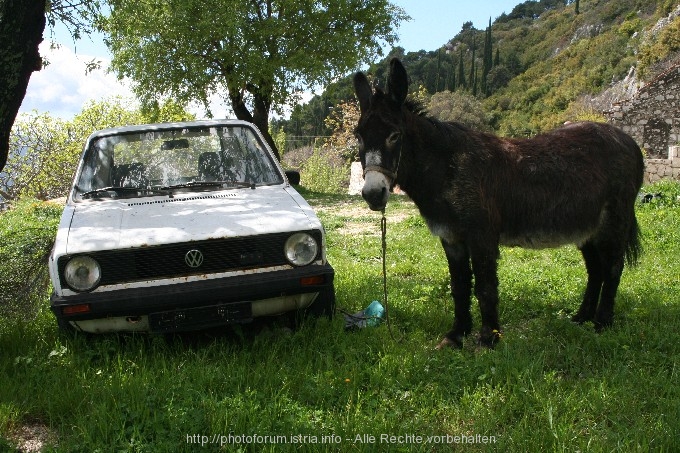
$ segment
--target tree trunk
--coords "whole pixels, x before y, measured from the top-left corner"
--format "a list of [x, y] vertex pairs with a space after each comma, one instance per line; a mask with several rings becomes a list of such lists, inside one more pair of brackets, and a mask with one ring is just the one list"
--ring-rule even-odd
[[46, 0], [0, 0], [0, 65], [3, 69], [0, 73], [0, 171], [5, 167], [9, 151], [9, 142], [11, 129], [24, 97], [32, 72], [41, 69], [42, 63], [38, 47], [43, 39], [43, 34], [46, 22], [45, 16]]
[[254, 95], [253, 122], [262, 133], [265, 139], [273, 151], [278, 161], [280, 161], [280, 154], [274, 141], [269, 132], [269, 127], [268, 120], [270, 111], [271, 103], [268, 99], [260, 95]]
[[276, 159], [280, 161], [280, 155], [276, 145], [269, 132], [268, 118], [270, 109], [270, 103], [262, 95], [254, 95], [254, 107], [253, 114], [249, 111], [244, 101], [242, 92], [234, 89], [229, 89], [229, 96], [232, 106], [233, 111], [238, 119], [252, 123], [259, 129], [265, 140], [275, 154]]

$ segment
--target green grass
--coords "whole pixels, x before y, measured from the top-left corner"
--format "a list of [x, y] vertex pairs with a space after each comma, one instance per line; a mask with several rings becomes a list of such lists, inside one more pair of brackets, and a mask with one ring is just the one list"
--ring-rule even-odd
[[[66, 337], [58, 333], [45, 296], [33, 317], [0, 321], [0, 451], [11, 448], [24, 426], [43, 426], [51, 434], [42, 451], [76, 452], [289, 451], [449, 451], [453, 448], [468, 451], [678, 451], [680, 427], [680, 296], [680, 204], [675, 196], [637, 207], [646, 250], [638, 267], [625, 270], [617, 300], [615, 327], [599, 335], [590, 325], [573, 325], [568, 318], [578, 308], [586, 277], [579, 253], [572, 247], [541, 251], [503, 248], [499, 269], [503, 338], [495, 351], [478, 350], [472, 337], [461, 351], [433, 349], [452, 322], [447, 266], [439, 242], [430, 236], [415, 207], [403, 197], [392, 196], [388, 207], [387, 270], [392, 326], [405, 339], [395, 343], [385, 325], [346, 333], [341, 315], [330, 321], [310, 322], [294, 333], [273, 326], [208, 333], [166, 341], [163, 337], [132, 336]], [[316, 208], [327, 229], [329, 259], [335, 268], [338, 306], [348, 312], [359, 311], [375, 299], [382, 300], [380, 216], [368, 210], [360, 197], [302, 192]], [[8, 232], [16, 220], [1, 214], [0, 230]], [[495, 443], [469, 443], [478, 436], [494, 436]], [[228, 438], [247, 442], [218, 445]], [[0, 251], [11, 249], [11, 243], [1, 242]], [[479, 325], [478, 309], [473, 308], [477, 329]], [[389, 445], [382, 436], [396, 436]], [[677, 191], [677, 184], [663, 188]]]

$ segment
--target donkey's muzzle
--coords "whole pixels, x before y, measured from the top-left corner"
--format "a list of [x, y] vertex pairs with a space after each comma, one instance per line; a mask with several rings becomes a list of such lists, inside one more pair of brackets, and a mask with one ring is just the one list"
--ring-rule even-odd
[[365, 180], [361, 195], [368, 204], [370, 209], [376, 211], [380, 211], [385, 208], [389, 195], [391, 182], [387, 176], [381, 172], [371, 171], [367, 171], [365, 174]]

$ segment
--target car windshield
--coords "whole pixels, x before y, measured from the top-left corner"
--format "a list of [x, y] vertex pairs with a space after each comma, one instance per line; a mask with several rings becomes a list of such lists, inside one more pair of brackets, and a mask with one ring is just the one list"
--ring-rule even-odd
[[216, 190], [226, 188], [253, 187], [283, 183], [283, 177], [259, 138], [250, 128], [240, 125], [231, 126], [191, 127], [166, 130], [153, 129], [101, 137], [91, 142], [85, 153], [83, 167], [76, 184], [76, 196], [81, 199], [97, 197], [124, 197], [163, 194], [178, 190]]

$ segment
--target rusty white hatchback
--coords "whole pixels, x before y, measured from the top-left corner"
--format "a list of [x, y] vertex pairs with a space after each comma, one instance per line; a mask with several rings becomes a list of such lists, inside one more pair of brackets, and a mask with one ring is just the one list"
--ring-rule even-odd
[[93, 333], [139, 331], [163, 333], [204, 329], [286, 313], [330, 316], [334, 308], [334, 272], [326, 257], [324, 228], [310, 206], [288, 182], [295, 175], [284, 172], [256, 128], [249, 123], [233, 120], [213, 120], [120, 127], [96, 132], [88, 138], [65, 207], [49, 263], [53, 290], [50, 306], [61, 328]]

